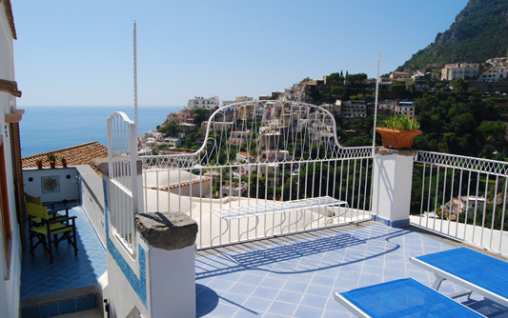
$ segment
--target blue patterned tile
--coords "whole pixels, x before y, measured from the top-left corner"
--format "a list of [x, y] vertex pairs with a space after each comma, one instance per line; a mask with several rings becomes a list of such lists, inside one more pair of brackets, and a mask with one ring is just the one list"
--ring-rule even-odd
[[21, 317], [24, 318], [40, 318], [40, 307], [33, 307], [31, 308], [23, 309], [21, 312]]
[[[76, 222], [77, 234], [78, 255], [74, 257], [74, 250], [71, 245], [64, 241], [59, 244], [58, 250], [54, 250], [54, 259], [53, 264], [50, 264], [48, 255], [40, 246], [35, 249], [33, 258], [30, 254], [29, 248], [22, 251], [21, 283], [21, 290], [20, 294], [22, 298], [62, 290], [96, 284], [97, 278], [106, 271], [106, 253], [91, 224], [86, 214], [81, 207], [76, 207], [69, 210], [70, 216], [77, 216]], [[88, 273], [94, 274], [93, 278], [86, 280], [80, 280], [80, 284], [76, 284], [75, 277], [82, 277]], [[89, 252], [92, 248], [94, 251], [93, 258]]]
[[52, 303], [54, 304], [51, 304], [40, 306], [40, 317], [42, 318], [46, 318], [53, 317], [58, 315], [58, 307], [56, 303]]
[[216, 318], [229, 318], [233, 316], [238, 309], [238, 307], [233, 306], [229, 306], [223, 305], [225, 306], [218, 306], [210, 312], [207, 316], [213, 317]]
[[271, 288], [267, 288], [260, 286], [256, 288], [256, 289], [252, 294], [252, 296], [254, 296], [267, 299], [274, 299], [280, 290]]
[[226, 303], [229, 305], [240, 306], [245, 302], [248, 297], [248, 295], [235, 293], [231, 292], [228, 292], [221, 296], [219, 302], [222, 303]]
[[70, 313], [76, 312], [77, 309], [76, 304], [76, 300], [72, 299], [74, 300], [70, 300], [61, 302], [58, 303], [58, 309], [59, 315], [62, 315]]
[[298, 305], [274, 301], [270, 307], [269, 306], [268, 312], [270, 313], [279, 315], [292, 317]]
[[237, 282], [227, 291], [230, 292], [236, 293], [240, 294], [249, 295], [256, 289], [256, 286]]
[[86, 296], [88, 297], [84, 297], [76, 299], [76, 307], [77, 311], [82, 311], [95, 308], [97, 307], [96, 301], [96, 297], [94, 296]]
[[257, 311], [264, 312], [268, 309], [272, 302], [272, 300], [271, 300], [252, 296], [247, 299], [243, 305], [245, 307], [251, 310]]
[[297, 292], [289, 291], [284, 289], [280, 291], [275, 300], [280, 302], [284, 302], [289, 303], [298, 304], [302, 298], [304, 294], [303, 292]]
[[293, 317], [303, 318], [314, 317], [321, 317], [322, 314], [324, 310], [323, 308], [310, 307], [308, 306], [300, 305], [297, 309]]

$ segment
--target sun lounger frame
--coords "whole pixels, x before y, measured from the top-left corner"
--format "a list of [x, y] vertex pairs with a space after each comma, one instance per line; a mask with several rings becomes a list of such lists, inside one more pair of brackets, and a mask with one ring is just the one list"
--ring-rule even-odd
[[470, 291], [477, 293], [503, 306], [508, 307], [508, 299], [497, 294], [487, 289], [481, 287], [471, 282], [456, 276], [444, 270], [429, 264], [421, 260], [416, 257], [411, 257], [410, 260], [413, 264], [433, 273], [436, 278], [432, 286], [433, 289], [438, 290], [441, 284], [444, 280], [448, 280], [469, 290]]

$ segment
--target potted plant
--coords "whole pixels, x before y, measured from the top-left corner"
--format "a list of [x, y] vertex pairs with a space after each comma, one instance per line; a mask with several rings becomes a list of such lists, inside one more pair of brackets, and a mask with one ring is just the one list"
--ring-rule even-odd
[[42, 159], [38, 159], [36, 160], [36, 164], [38, 168], [38, 169], [42, 169], [43, 164], [43, 160]]
[[46, 162], [49, 162], [51, 168], [55, 168], [56, 162], [56, 160], [57, 156], [53, 153], [49, 153], [51, 154], [47, 154]]
[[67, 162], [65, 158], [61, 158], [61, 162], [64, 168], [68, 167], [67, 166]]
[[379, 125], [376, 129], [377, 132], [381, 134], [382, 138], [383, 146], [387, 148], [390, 147], [394, 149], [400, 149], [404, 148], [411, 149], [414, 138], [422, 133], [420, 129], [420, 125], [415, 117], [404, 115], [398, 115], [396, 116], [390, 117], [380, 121]]

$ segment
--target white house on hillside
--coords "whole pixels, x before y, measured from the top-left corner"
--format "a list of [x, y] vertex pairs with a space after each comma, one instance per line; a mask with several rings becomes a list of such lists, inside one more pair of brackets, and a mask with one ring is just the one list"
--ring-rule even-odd
[[196, 97], [193, 99], [189, 99], [187, 106], [184, 108], [187, 110], [193, 110], [199, 108], [206, 110], [212, 110], [219, 107], [220, 105], [218, 96], [213, 96], [215, 97], [206, 98], [200, 97]]

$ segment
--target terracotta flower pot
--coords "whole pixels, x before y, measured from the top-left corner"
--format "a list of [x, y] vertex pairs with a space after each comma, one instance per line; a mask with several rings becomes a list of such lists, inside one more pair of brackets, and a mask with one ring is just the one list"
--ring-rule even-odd
[[56, 164], [55, 162], [50, 162], [50, 166], [51, 168], [55, 168]]
[[386, 148], [400, 149], [404, 148], [411, 149], [414, 138], [423, 132], [420, 130], [405, 130], [403, 131], [385, 128], [377, 127], [376, 130], [382, 137], [383, 146]]
[[62, 163], [64, 168], [68, 167], [67, 166], [67, 162], [63, 162], [65, 163]]
[[38, 164], [37, 165], [38, 169], [42, 169], [43, 165], [42, 163]]

